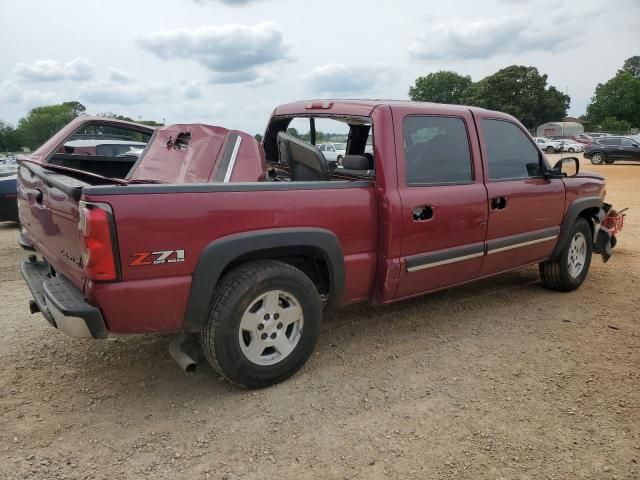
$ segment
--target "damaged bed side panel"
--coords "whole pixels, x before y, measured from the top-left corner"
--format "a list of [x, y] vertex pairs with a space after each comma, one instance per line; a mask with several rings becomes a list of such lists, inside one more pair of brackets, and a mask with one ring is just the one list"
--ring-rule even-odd
[[220, 127], [198, 124], [171, 125], [158, 129], [147, 148], [129, 174], [128, 179], [133, 181], [152, 180], [167, 183], [248, 182], [263, 181], [266, 170], [264, 154], [261, 145], [250, 135], [243, 132], [230, 130]]

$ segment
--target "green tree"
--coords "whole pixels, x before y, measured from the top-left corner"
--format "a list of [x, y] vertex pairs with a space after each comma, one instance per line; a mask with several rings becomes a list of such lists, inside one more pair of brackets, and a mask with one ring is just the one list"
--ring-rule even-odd
[[20, 149], [20, 142], [19, 144], [17, 133], [13, 125], [7, 122], [0, 120], [0, 152], [11, 152], [16, 151]]
[[254, 137], [255, 138], [257, 142], [261, 143], [263, 139], [263, 135], [261, 134], [255, 134]]
[[608, 132], [626, 132], [630, 129], [631, 125], [624, 120], [618, 120], [612, 117], [607, 117], [600, 122], [596, 127], [597, 130]]
[[33, 108], [26, 117], [19, 120], [17, 131], [17, 135], [22, 145], [32, 148], [36, 148], [47, 140], [74, 118], [85, 112], [86, 108], [78, 102], [74, 101], [55, 105]]
[[552, 86], [547, 87], [547, 75], [539, 73], [535, 67], [518, 66], [514, 65], [505, 68], [473, 84], [467, 89], [464, 100], [467, 104], [508, 113], [516, 117], [529, 129], [551, 120], [558, 120], [566, 116], [570, 101], [570, 97]]
[[287, 129], [287, 133], [297, 138], [301, 138], [299, 133], [296, 128], [292, 127], [291, 127]]
[[634, 127], [640, 126], [640, 57], [636, 56], [626, 60], [622, 69], [617, 72], [615, 76], [603, 84], [598, 84], [590, 103], [587, 107], [587, 116], [594, 126], [603, 129], [602, 123], [607, 119], [609, 124], [614, 120], [623, 121]]
[[463, 104], [466, 92], [473, 83], [470, 76], [464, 76], [452, 71], [438, 71], [416, 79], [414, 86], [410, 86], [409, 93], [410, 99], [416, 101], [423, 101], [448, 104]]
[[640, 77], [640, 56], [633, 56], [626, 60], [623, 65], [622, 70], [631, 74], [636, 77]]

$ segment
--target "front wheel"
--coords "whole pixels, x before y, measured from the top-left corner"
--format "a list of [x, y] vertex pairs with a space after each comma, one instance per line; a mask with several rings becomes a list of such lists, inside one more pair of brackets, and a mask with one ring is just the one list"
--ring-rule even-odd
[[586, 220], [578, 217], [572, 229], [570, 239], [554, 260], [543, 262], [539, 264], [539, 269], [543, 285], [551, 289], [555, 290], [568, 292], [579, 288], [587, 276], [591, 261], [592, 255], [592, 234], [591, 229]]
[[340, 166], [342, 166], [343, 162], [343, 156], [339, 155], [337, 158], [337, 164]]
[[575, 151], [575, 149], [573, 148], [569, 148], [568, 151], [570, 153], [574, 153]]
[[605, 161], [605, 157], [602, 153], [598, 152], [592, 154], [591, 159], [591, 163], [595, 165], [600, 165]]
[[302, 271], [285, 263], [271, 260], [261, 260], [241, 265], [224, 276], [212, 299], [210, 313], [201, 331], [201, 341], [204, 354], [214, 369], [232, 383], [247, 388], [262, 388], [281, 382], [289, 377], [302, 367], [312, 353], [318, 338], [322, 316], [322, 303], [315, 285]]
[[550, 154], [551, 154], [555, 153], [555, 148], [551, 146], [549, 146], [546, 148], [546, 152]]

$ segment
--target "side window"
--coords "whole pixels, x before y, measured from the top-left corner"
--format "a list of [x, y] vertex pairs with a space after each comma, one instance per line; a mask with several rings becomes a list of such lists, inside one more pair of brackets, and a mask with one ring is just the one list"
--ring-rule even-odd
[[403, 131], [404, 141], [404, 153], [407, 185], [422, 185], [452, 183], [465, 183], [473, 180], [473, 176], [470, 150], [466, 126], [461, 118], [430, 116], [408, 116], [404, 121]]
[[624, 138], [622, 138], [621, 140], [620, 138], [621, 146], [626, 147], [630, 147], [634, 145], [634, 141], [633, 143], [630, 139]]
[[487, 119], [482, 119], [482, 126], [487, 153], [488, 170], [490, 179], [495, 180], [523, 178], [540, 176], [539, 153], [526, 135], [515, 125], [506, 121]]

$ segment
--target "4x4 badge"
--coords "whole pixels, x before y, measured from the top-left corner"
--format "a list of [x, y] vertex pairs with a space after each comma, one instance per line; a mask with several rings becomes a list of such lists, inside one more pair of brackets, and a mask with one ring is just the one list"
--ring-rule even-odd
[[177, 263], [185, 261], [185, 255], [184, 250], [167, 250], [165, 251], [144, 252], [134, 253], [130, 256], [134, 258], [128, 266], [154, 265], [166, 263]]

